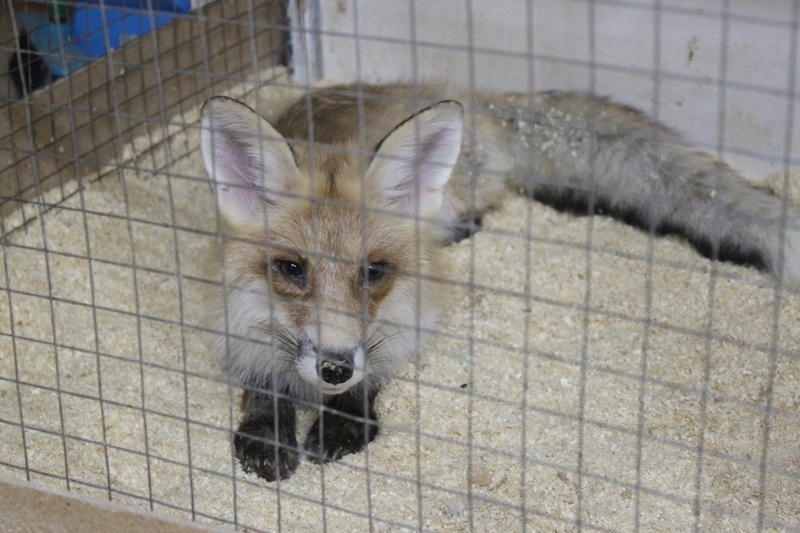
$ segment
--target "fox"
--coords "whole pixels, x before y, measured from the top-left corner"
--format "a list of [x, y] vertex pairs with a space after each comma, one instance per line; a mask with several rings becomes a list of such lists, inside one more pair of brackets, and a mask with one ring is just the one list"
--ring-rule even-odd
[[[498, 206], [509, 188], [555, 208], [581, 215], [609, 215], [655, 235], [680, 235], [709, 259], [755, 266], [774, 275], [780, 287], [800, 281], [800, 209], [750, 182], [715, 156], [694, 148], [683, 137], [634, 108], [589, 93], [550, 91], [528, 94], [451, 94], [440, 86], [396, 83], [383, 85], [352, 84], [308, 91], [271, 123], [245, 104], [223, 96], [210, 98], [201, 109], [200, 150], [224, 227], [220, 269], [221, 296], [211, 302], [208, 327], [215, 333], [210, 349], [222, 360], [232, 381], [243, 388], [242, 419], [233, 437], [236, 456], [244, 470], [269, 481], [289, 478], [304, 457], [322, 464], [362, 451], [380, 432], [374, 403], [383, 383], [422, 348], [441, 312], [441, 247], [470, 236], [480, 228], [480, 216]], [[316, 407], [320, 414], [298, 446], [296, 405]]]

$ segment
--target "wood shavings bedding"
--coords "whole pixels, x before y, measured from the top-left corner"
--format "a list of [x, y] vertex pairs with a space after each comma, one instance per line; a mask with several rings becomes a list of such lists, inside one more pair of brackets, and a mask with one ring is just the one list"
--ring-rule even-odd
[[249, 529], [300, 531], [392, 531], [423, 528], [438, 531], [516, 531], [573, 531], [579, 515], [583, 526], [616, 531], [688, 531], [697, 523], [692, 505], [700, 501], [699, 526], [704, 531], [755, 531], [761, 505], [766, 531], [800, 529], [800, 301], [796, 292], [777, 293], [767, 277], [753, 270], [705, 261], [679, 240], [651, 237], [605, 218], [575, 218], [510, 195], [502, 208], [484, 218], [485, 231], [444, 251], [450, 301], [439, 328], [415, 367], [411, 365], [385, 388], [377, 403], [383, 432], [367, 451], [321, 467], [305, 461], [290, 480], [270, 484], [242, 472], [232, 457], [230, 432], [237, 424], [239, 391], [228, 386], [203, 346], [202, 317], [209, 276], [203, 265], [215, 254], [217, 220], [197, 152], [159, 173], [142, 167], [105, 178], [8, 238], [0, 278], [5, 290], [0, 299], [0, 474], [34, 480], [80, 492], [125, 502], [208, 523], [237, 523]]

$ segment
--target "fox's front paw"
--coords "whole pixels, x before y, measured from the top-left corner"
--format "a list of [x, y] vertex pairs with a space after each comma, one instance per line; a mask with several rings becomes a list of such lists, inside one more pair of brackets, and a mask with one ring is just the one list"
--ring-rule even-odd
[[366, 424], [335, 415], [324, 416], [324, 424], [321, 436], [320, 433], [320, 418], [314, 423], [308, 433], [303, 446], [309, 456], [309, 459], [317, 463], [336, 461], [347, 455], [360, 452], [363, 448], [377, 436], [378, 429], [374, 422]]
[[254, 473], [267, 481], [272, 481], [289, 478], [299, 464], [300, 456], [298, 452], [296, 439], [293, 434], [276, 439], [271, 428], [262, 421], [255, 420], [242, 423], [234, 439], [234, 444], [236, 456], [245, 472]]

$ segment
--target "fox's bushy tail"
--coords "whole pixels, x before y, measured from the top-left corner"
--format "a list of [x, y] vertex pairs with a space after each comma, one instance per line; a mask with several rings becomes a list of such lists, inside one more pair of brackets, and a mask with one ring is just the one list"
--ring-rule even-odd
[[730, 167], [708, 154], [692, 148], [678, 135], [634, 109], [612, 103], [606, 99], [566, 92], [547, 92], [529, 96], [510, 96], [505, 102], [510, 115], [504, 129], [515, 163], [511, 183], [539, 200], [557, 208], [583, 214], [607, 214], [656, 234], [677, 234], [683, 236], [701, 253], [709, 258], [752, 265], [771, 272], [786, 282], [800, 285], [800, 208], [748, 182]]

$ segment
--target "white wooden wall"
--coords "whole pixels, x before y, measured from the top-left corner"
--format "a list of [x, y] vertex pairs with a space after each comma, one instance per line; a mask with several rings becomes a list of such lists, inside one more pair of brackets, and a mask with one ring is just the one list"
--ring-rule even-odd
[[[792, 145], [799, 145], [800, 129], [792, 118], [789, 91], [799, 75], [793, 65], [793, 0], [731, 0], [726, 12], [723, 0], [629, 0], [625, 1], [543, 0], [309, 0], [299, 3], [305, 15], [307, 46], [296, 47], [301, 79], [309, 66], [320, 76], [337, 81], [383, 82], [397, 80], [446, 78], [468, 88], [508, 91], [555, 89], [591, 90], [647, 111], [713, 152], [721, 145], [724, 157], [755, 178], [780, 171], [786, 153], [786, 127], [794, 129]], [[800, 154], [789, 152], [791, 158], [800, 159]], [[313, 52], [308, 59], [302, 51]]]

